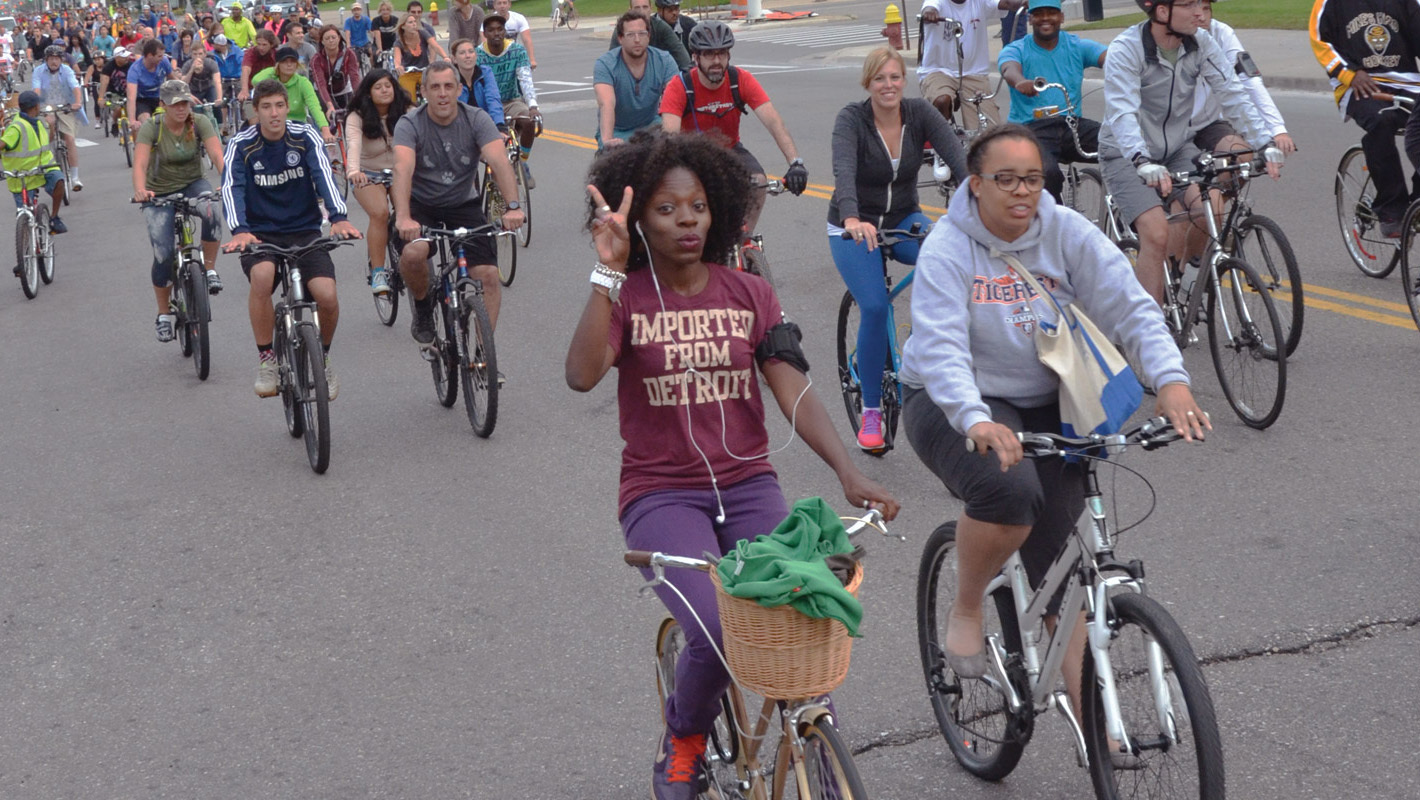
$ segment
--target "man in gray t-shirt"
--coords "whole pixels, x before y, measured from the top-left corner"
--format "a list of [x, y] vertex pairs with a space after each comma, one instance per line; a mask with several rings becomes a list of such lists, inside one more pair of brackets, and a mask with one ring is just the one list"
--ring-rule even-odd
[[[460, 85], [456, 69], [448, 61], [437, 61], [428, 68], [422, 80], [426, 105], [404, 115], [395, 127], [393, 147], [395, 160], [392, 190], [399, 240], [405, 242], [398, 267], [415, 302], [410, 332], [421, 347], [434, 342], [433, 298], [429, 296], [430, 278], [427, 261], [431, 249], [428, 241], [421, 238], [421, 227], [456, 228], [477, 228], [487, 223], [481, 208], [482, 163], [487, 163], [504, 198], [517, 198], [516, 178], [506, 154], [504, 140], [486, 111], [458, 102]], [[495, 241], [489, 236], [476, 236], [462, 243], [472, 277], [482, 282], [490, 323], [496, 326], [500, 297]], [[501, 223], [504, 230], [516, 230], [525, 220], [517, 199], [509, 199]]]

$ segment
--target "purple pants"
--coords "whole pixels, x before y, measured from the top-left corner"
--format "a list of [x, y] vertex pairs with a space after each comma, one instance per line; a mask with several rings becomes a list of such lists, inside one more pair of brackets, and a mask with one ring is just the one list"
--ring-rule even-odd
[[[701, 559], [706, 551], [719, 555], [732, 550], [738, 541], [769, 533], [788, 516], [788, 506], [774, 475], [760, 475], [721, 490], [726, 522], [717, 525], [718, 508], [713, 490], [661, 490], [643, 496], [630, 503], [621, 521], [628, 549], [645, 550]], [[684, 603], [665, 585], [654, 590], [685, 633], [686, 647], [676, 664], [675, 689], [665, 706], [665, 720], [672, 735], [679, 737], [708, 732], [720, 710], [719, 699], [729, 685], [729, 677], [704, 631]], [[716, 647], [721, 646], [722, 639], [714, 588], [707, 574], [696, 570], [668, 569], [667, 577], [680, 591], [708, 629]], [[650, 570], [641, 571], [649, 579]]]

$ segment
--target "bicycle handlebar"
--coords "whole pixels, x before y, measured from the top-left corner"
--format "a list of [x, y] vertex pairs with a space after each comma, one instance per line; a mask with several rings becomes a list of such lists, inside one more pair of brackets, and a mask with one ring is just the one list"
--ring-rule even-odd
[[[926, 238], [932, 229], [932, 225], [923, 226], [919, 223], [915, 223], [911, 229], [881, 229], [876, 232], [878, 244], [889, 246], [907, 240], [915, 240], [920, 241]], [[852, 236], [847, 230], [840, 235], [843, 240], [851, 240]]]
[[339, 237], [328, 236], [319, 238], [305, 245], [296, 245], [285, 247], [269, 243], [259, 242], [255, 244], [245, 246], [241, 251], [246, 254], [257, 256], [268, 255], [290, 260], [296, 260], [310, 253], [323, 250], [328, 251], [339, 247], [353, 244], [353, 240]]
[[956, 37], [960, 37], [964, 35], [964, 29], [962, 23], [954, 19], [945, 17], [940, 17], [934, 21], [925, 21], [920, 13], [916, 18], [920, 24], [927, 25], [942, 24], [946, 26], [944, 35]]
[[1413, 109], [1416, 103], [1416, 99], [1405, 95], [1385, 92], [1376, 92], [1371, 95], [1371, 99], [1379, 100], [1383, 102], [1391, 102], [1397, 107], [1408, 111]]
[[1174, 182], [1182, 184], [1198, 184], [1207, 183], [1217, 177], [1226, 173], [1237, 173], [1240, 179], [1246, 180], [1266, 172], [1266, 161], [1259, 156], [1247, 161], [1227, 163], [1227, 157], [1215, 156], [1204, 153], [1197, 156], [1194, 169], [1169, 173]]
[[751, 187], [755, 189], [765, 189], [768, 195], [776, 196], [788, 191], [780, 179], [767, 179], [763, 184], [757, 183]]
[[[640, 550], [625, 551], [623, 558], [626, 564], [635, 567], [657, 569], [671, 567], [708, 571], [713, 565], [707, 560], [671, 555], [665, 553]], [[862, 517], [840, 517], [845, 522], [851, 520], [852, 524], [846, 527], [847, 534], [851, 537], [865, 529], [871, 527], [886, 536], [895, 536], [901, 541], [906, 541], [906, 536], [889, 534], [882, 512], [875, 508], [870, 508]]]
[[464, 239], [482, 236], [487, 237], [510, 236], [516, 235], [515, 231], [505, 230], [499, 225], [492, 223], [487, 224], [473, 228], [467, 228], [461, 227], [453, 229], [440, 228], [429, 226], [421, 226], [421, 237], [443, 237], [457, 239]]
[[[1016, 436], [1023, 446], [1025, 457], [1040, 458], [1063, 455], [1077, 451], [1109, 446], [1113, 452], [1122, 452], [1122, 448], [1129, 445], [1139, 445], [1146, 451], [1162, 447], [1184, 438], [1164, 416], [1152, 418], [1127, 432], [1107, 436], [1095, 434], [1085, 437], [1067, 437], [1062, 434], [1017, 432]], [[976, 441], [967, 437], [965, 445], [968, 452], [976, 452]]]
[[161, 207], [172, 206], [178, 207], [195, 206], [198, 202], [219, 200], [221, 196], [218, 190], [210, 190], [191, 197], [179, 194], [160, 197], [156, 196], [150, 200], [140, 201], [130, 197], [130, 205], [139, 203]]

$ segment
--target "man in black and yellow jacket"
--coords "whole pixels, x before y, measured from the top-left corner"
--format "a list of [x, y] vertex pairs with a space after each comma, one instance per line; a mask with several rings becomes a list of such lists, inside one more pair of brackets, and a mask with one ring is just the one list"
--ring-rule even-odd
[[[68, 229], [58, 216], [65, 190], [63, 177], [50, 146], [49, 129], [38, 117], [41, 99], [38, 93], [30, 90], [20, 93], [18, 101], [19, 112], [0, 134], [0, 162], [6, 172], [20, 172], [43, 168], [43, 175], [6, 179], [7, 188], [12, 192], [17, 207], [23, 203], [22, 190], [36, 191], [43, 186], [50, 195], [52, 202], [50, 225], [51, 234], [65, 233]], [[18, 265], [14, 273], [19, 274]]]
[[[1362, 142], [1369, 173], [1377, 185], [1373, 207], [1380, 219], [1383, 236], [1394, 238], [1400, 235], [1401, 219], [1414, 193], [1408, 190], [1395, 137], [1406, 125], [1406, 113], [1393, 108], [1392, 102], [1375, 98], [1375, 93], [1400, 93], [1420, 98], [1420, 75], [1417, 71], [1417, 59], [1420, 55], [1420, 4], [1414, 0], [1315, 0], [1309, 23], [1312, 51], [1330, 76], [1336, 100], [1345, 118], [1353, 119], [1365, 132]], [[1420, 143], [1420, 125], [1415, 134], [1407, 135], [1407, 145], [1413, 137]], [[1420, 172], [1411, 181], [1420, 191]]]

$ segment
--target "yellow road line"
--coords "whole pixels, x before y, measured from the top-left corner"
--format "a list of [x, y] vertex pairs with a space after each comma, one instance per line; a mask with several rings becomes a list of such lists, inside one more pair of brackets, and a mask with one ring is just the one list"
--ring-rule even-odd
[[[1304, 302], [1307, 307], [1325, 310], [1365, 320], [1402, 328], [1415, 327], [1407, 305], [1321, 286], [1314, 283], [1307, 283], [1304, 288]], [[543, 138], [583, 149], [597, 149], [595, 138], [548, 129], [544, 129]], [[833, 186], [809, 183], [804, 195], [824, 199], [832, 199]], [[1403, 312], [1404, 316], [1395, 316], [1352, 307], [1320, 298], [1327, 297], [1391, 311]], [[946, 213], [945, 208], [925, 204], [921, 206], [924, 213], [938, 217]]]

